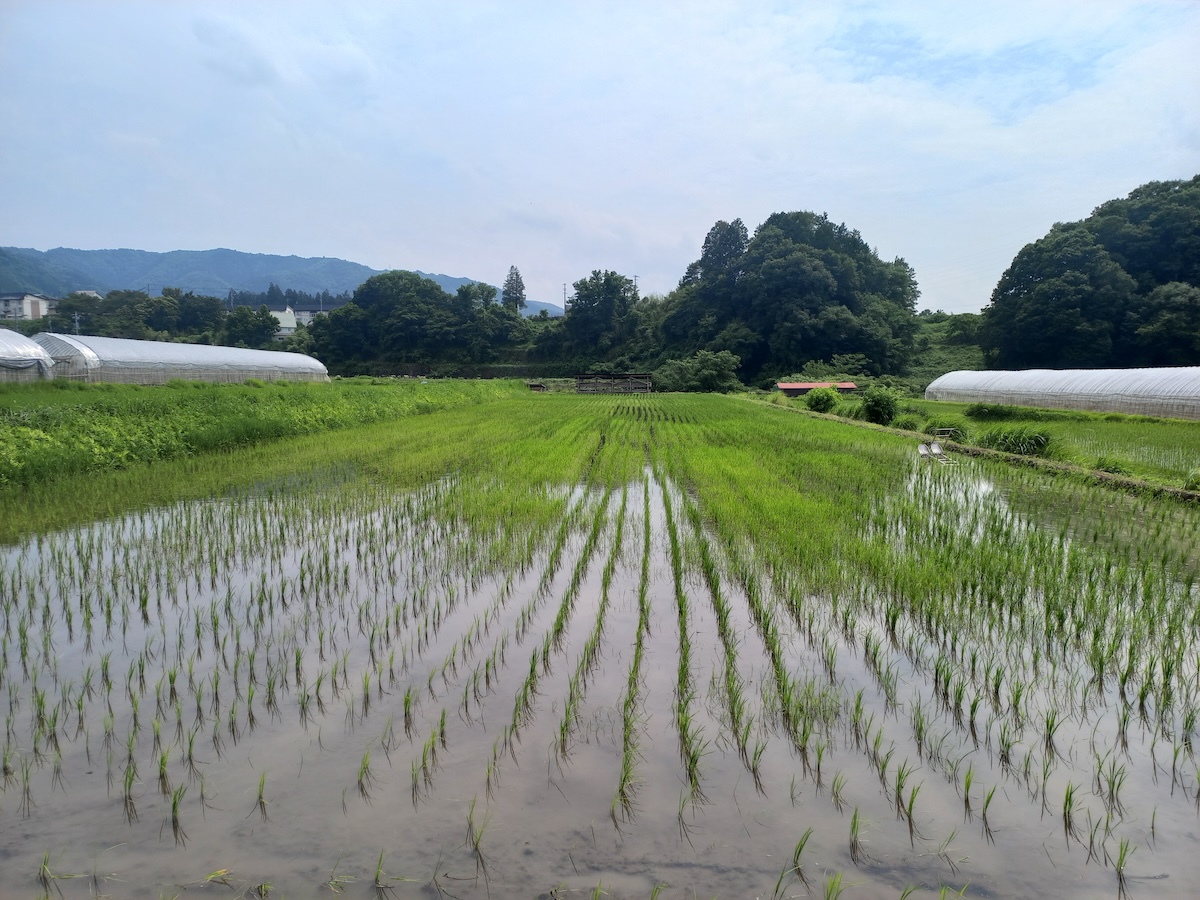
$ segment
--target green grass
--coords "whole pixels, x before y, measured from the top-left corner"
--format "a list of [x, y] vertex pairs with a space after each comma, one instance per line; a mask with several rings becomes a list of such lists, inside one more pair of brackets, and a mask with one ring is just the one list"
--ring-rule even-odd
[[275, 440], [411, 416], [515, 394], [525, 387], [518, 382], [492, 382], [353, 379], [322, 384], [278, 382], [234, 385], [182, 382], [153, 386], [51, 382], [23, 385], [0, 385], [0, 484], [36, 484], [78, 473], [127, 468], [144, 463], [232, 449]]
[[[1005, 425], [1026, 427], [1049, 435], [1056, 448], [1055, 458], [1092, 469], [1130, 475], [1173, 487], [1184, 487], [1191, 472], [1200, 469], [1200, 422], [1108, 413], [1005, 407], [1009, 414], [1002, 420]], [[964, 415], [973, 404], [910, 400], [902, 405], [923, 416], [929, 428], [936, 425], [966, 427], [965, 443], [978, 443], [981, 436], [996, 427], [996, 418], [974, 418]]]

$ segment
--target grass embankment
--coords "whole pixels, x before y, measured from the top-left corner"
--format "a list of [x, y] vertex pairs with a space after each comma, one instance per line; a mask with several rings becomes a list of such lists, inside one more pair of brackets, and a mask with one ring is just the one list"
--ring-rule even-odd
[[[150, 503], [207, 496], [229, 487], [232, 478], [246, 485], [281, 472], [345, 462], [345, 446], [327, 436], [330, 431], [397, 420], [527, 393], [521, 382], [352, 379], [324, 384], [248, 382], [237, 386], [179, 382], [164, 386], [86, 385], [57, 382], [0, 388], [0, 506], [10, 513], [0, 521], [0, 541], [50, 525], [81, 521]], [[234, 467], [213, 465], [211, 454], [253, 447]], [[316, 436], [314, 441], [277, 446], [279, 439]], [[171, 460], [180, 464], [167, 468], [148, 464]]]
[[[1075, 467], [1095, 473], [1135, 479], [1149, 486], [1192, 491], [1200, 490], [1200, 422], [1168, 418], [1108, 413], [904, 399], [891, 428], [929, 434], [939, 430], [952, 430], [951, 440], [957, 444], [1009, 453]], [[847, 401], [833, 413], [858, 419], [855, 401]], [[804, 399], [781, 401], [771, 398], [774, 403], [804, 410]]]

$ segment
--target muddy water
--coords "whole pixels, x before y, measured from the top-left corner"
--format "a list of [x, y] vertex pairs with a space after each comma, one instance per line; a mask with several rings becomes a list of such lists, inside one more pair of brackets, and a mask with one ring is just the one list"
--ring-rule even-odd
[[[0, 566], [6, 621], [0, 700], [5, 703], [7, 772], [0, 800], [0, 896], [222, 896], [567, 897], [805, 896], [839, 877], [853, 897], [897, 897], [911, 884], [934, 896], [942, 886], [977, 897], [1118, 895], [1113, 857], [1123, 837], [1135, 848], [1125, 872], [1131, 897], [1194, 897], [1200, 851], [1196, 763], [1135, 722], [1128, 732], [1124, 812], [1088, 841], [1105, 808], [1092, 783], [1096, 757], [1118, 744], [1113, 703], [1102, 698], [1059, 730], [1044, 793], [1021, 765], [1043, 771], [1042, 738], [1032, 724], [1020, 732], [1006, 764], [998, 758], [1000, 712], [983, 705], [975, 733], [936, 700], [931, 662], [937, 647], [914, 627], [892, 639], [882, 617], [863, 613], [847, 635], [824, 597], [805, 598], [817, 612], [813, 633], [771, 592], [784, 664], [792, 683], [838, 699], [835, 717], [815, 720], [804, 755], [783, 726], [766, 639], [741, 585], [723, 577], [749, 729], [746, 760], [731, 729], [723, 643], [677, 489], [651, 482], [648, 521], [640, 483], [629, 486], [621, 546], [614, 548], [620, 497], [586, 490], [569, 494], [579, 513], [552, 570], [554, 534], [528, 535], [535, 551], [525, 567], [487, 563], [488, 534], [442, 523], [456, 488], [451, 481], [409, 498], [364, 492], [344, 502], [320, 489], [177, 508], [42, 538], [4, 552]], [[699, 768], [702, 797], [690, 797], [680, 754], [677, 695], [681, 634], [663, 498], [669, 491], [683, 549], [693, 714], [704, 749]], [[623, 709], [638, 630], [642, 535], [651, 534], [646, 594], [651, 612], [633, 727], [636, 790], [629, 812], [615, 804], [624, 737]], [[595, 665], [579, 666], [605, 596], [603, 570], [616, 553]], [[869, 633], [895, 679], [891, 704], [863, 644]], [[1064, 826], [1062, 795], [1069, 782], [1080, 791], [1071, 829]], [[514, 716], [514, 703], [532, 672], [536, 684], [528, 715]], [[565, 597], [571, 612], [559, 642], [548, 641]], [[563, 720], [573, 681], [579, 704], [563, 741]], [[589, 558], [586, 537], [597, 513], [604, 518]], [[908, 774], [898, 810], [895, 786], [901, 766]], [[965, 484], [973, 502], [985, 502], [988, 491]], [[174, 823], [170, 792], [185, 786]], [[811, 827], [796, 871], [792, 851]], [[913, 722], [920, 710], [926, 736], [918, 743]], [[975, 782], [964, 799], [963, 775], [970, 766]]]

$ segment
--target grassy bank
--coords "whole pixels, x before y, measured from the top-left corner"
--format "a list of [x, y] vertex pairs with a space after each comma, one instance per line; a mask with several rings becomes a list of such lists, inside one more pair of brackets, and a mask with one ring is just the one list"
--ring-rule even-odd
[[354, 379], [322, 384], [253, 381], [237, 385], [178, 382], [162, 386], [50, 383], [10, 386], [0, 390], [0, 485], [34, 485], [81, 473], [127, 468], [138, 464], [200, 455], [271, 441], [395, 419], [491, 400], [528, 390], [515, 381], [438, 381]]
[[[911, 399], [901, 401], [899, 413], [890, 425], [899, 429], [930, 434], [939, 429], [953, 429], [952, 439], [960, 444], [1045, 459], [1093, 471], [1143, 480], [1153, 485], [1175, 489], [1200, 490], [1200, 422], [1123, 414], [930, 401]], [[787, 400], [771, 397], [774, 404], [804, 409], [804, 399]], [[856, 402], [848, 399], [834, 413], [850, 417], [855, 411]]]

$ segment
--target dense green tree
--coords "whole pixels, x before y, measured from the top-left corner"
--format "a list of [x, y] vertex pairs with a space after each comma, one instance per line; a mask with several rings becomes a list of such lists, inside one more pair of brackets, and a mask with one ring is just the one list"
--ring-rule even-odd
[[653, 372], [653, 384], [656, 391], [714, 392], [727, 393], [740, 389], [741, 385], [737, 377], [739, 359], [729, 351], [713, 352], [702, 350], [688, 358], [670, 359]]
[[230, 346], [242, 346], [250, 348], [261, 348], [269, 345], [277, 331], [279, 323], [265, 304], [256, 311], [252, 311], [249, 307], [238, 306], [225, 318], [221, 343]]
[[638, 298], [636, 287], [631, 279], [613, 271], [594, 270], [589, 276], [574, 283], [574, 292], [568, 305], [564, 321], [565, 336], [575, 349], [591, 351], [597, 356], [603, 356], [627, 337], [633, 322], [627, 319]]
[[517, 311], [496, 303], [497, 288], [476, 282], [460, 286], [454, 295], [447, 294], [436, 282], [406, 271], [393, 271], [374, 276], [358, 288], [351, 302], [315, 319], [311, 329], [314, 351], [331, 370], [342, 375], [357, 372], [401, 373], [484, 363], [496, 358], [501, 349], [526, 341], [528, 326]]
[[502, 288], [502, 297], [501, 302], [504, 307], [518, 312], [526, 307], [526, 292], [523, 280], [517, 267], [511, 266]]
[[1135, 327], [1134, 340], [1137, 347], [1137, 364], [1147, 366], [1191, 366], [1200, 363], [1200, 288], [1180, 282], [1172, 282], [1158, 287], [1150, 293], [1133, 323]]
[[1057, 224], [1046, 237], [1023, 248], [995, 288], [980, 334], [990, 364], [1003, 368], [1023, 368], [1049, 365], [1067, 367], [1103, 367], [1116, 361], [1122, 338], [1120, 331], [1136, 293], [1136, 284], [1081, 223]]
[[1200, 178], [1187, 181], [1153, 182], [1132, 191], [1128, 197], [1105, 202], [1084, 221], [1055, 225], [1045, 237], [1024, 247], [1001, 279], [984, 314], [978, 337], [990, 365], [1001, 367], [1119, 367], [1141, 365], [1200, 365], [1200, 313], [1194, 312], [1197, 294], [1188, 289], [1200, 289]]
[[220, 299], [210, 296], [196, 295], [192, 292], [182, 293], [176, 288], [164, 288], [164, 296], [173, 291], [179, 305], [178, 329], [180, 333], [193, 334], [206, 333], [215, 334], [219, 332], [226, 312]]
[[913, 311], [918, 294], [914, 273], [904, 261], [883, 262], [855, 231], [810, 212], [773, 213], [749, 240], [741, 221], [716, 223], [706, 238], [700, 259], [690, 265], [671, 299], [671, 307], [661, 329], [667, 350], [729, 350], [740, 357], [743, 376], [753, 378], [764, 372], [792, 371], [809, 361], [856, 351], [869, 357], [874, 372], [903, 371], [916, 329]]

